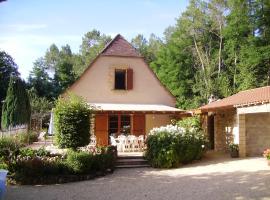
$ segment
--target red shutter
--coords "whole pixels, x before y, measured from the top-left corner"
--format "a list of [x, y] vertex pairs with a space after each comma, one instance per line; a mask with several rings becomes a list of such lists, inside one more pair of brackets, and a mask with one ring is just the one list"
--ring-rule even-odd
[[143, 114], [134, 114], [133, 117], [133, 125], [132, 123], [133, 127], [132, 125], [133, 130], [132, 131], [133, 135], [137, 136], [141, 135], [145, 135], [145, 115]]
[[128, 70], [127, 68], [127, 90], [132, 90], [133, 88], [133, 71], [130, 67]]
[[104, 146], [108, 145], [108, 115], [104, 114], [96, 114], [95, 117], [95, 133], [97, 141], [97, 145]]

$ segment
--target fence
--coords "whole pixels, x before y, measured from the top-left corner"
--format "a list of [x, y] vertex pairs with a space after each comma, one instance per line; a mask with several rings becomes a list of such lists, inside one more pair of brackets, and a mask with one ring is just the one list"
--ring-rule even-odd
[[0, 130], [0, 134], [1, 138], [4, 137], [11, 136], [15, 136], [21, 133], [23, 133], [27, 132], [27, 125], [19, 125], [21, 126], [10, 127], [9, 129], [5, 130]]

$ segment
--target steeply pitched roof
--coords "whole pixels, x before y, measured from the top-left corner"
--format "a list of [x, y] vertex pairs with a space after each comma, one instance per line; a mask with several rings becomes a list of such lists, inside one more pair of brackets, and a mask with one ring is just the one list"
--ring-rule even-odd
[[102, 50], [101, 55], [114, 56], [121, 56], [138, 57], [142, 57], [138, 51], [127, 41], [119, 34]]
[[265, 86], [267, 87], [264, 87], [253, 89], [242, 91], [238, 93], [228, 97], [221, 100], [216, 101], [201, 107], [200, 109], [203, 111], [219, 109], [220, 108], [230, 108], [244, 106], [248, 106], [257, 104], [268, 103], [270, 102], [270, 86]]

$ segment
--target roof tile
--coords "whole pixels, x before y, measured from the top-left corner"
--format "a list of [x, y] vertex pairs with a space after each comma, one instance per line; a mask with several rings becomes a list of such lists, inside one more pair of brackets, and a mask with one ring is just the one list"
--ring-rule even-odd
[[138, 57], [142, 57], [138, 51], [127, 41], [119, 34], [104, 48], [104, 49], [101, 53], [101, 55], [117, 56], [121, 56]]
[[270, 101], [270, 86], [266, 86], [266, 87], [257, 88], [248, 90], [242, 91], [238, 93], [228, 97], [221, 100], [216, 101], [201, 107], [200, 109], [203, 110], [211, 110], [215, 109], [228, 107], [229, 108], [237, 107], [242, 106], [248, 106], [251, 104], [259, 104]]

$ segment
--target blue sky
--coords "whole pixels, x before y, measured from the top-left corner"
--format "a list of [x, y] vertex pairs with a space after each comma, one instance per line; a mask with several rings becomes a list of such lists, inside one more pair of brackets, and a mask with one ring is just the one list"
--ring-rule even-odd
[[78, 52], [83, 35], [87, 32], [95, 28], [103, 33], [113, 36], [119, 33], [129, 40], [141, 32], [147, 39], [152, 32], [162, 38], [163, 32], [169, 25], [174, 25], [181, 12], [183, 12], [188, 4], [188, 0], [169, 0], [171, 1], [160, 0], [81, 0], [9, 0], [0, 4], [0, 49], [8, 52], [19, 66], [19, 70], [23, 78], [27, 78], [33, 66], [33, 62], [38, 58], [43, 56], [50, 45], [54, 43], [59, 47], [66, 44], [70, 45], [73, 52]]

